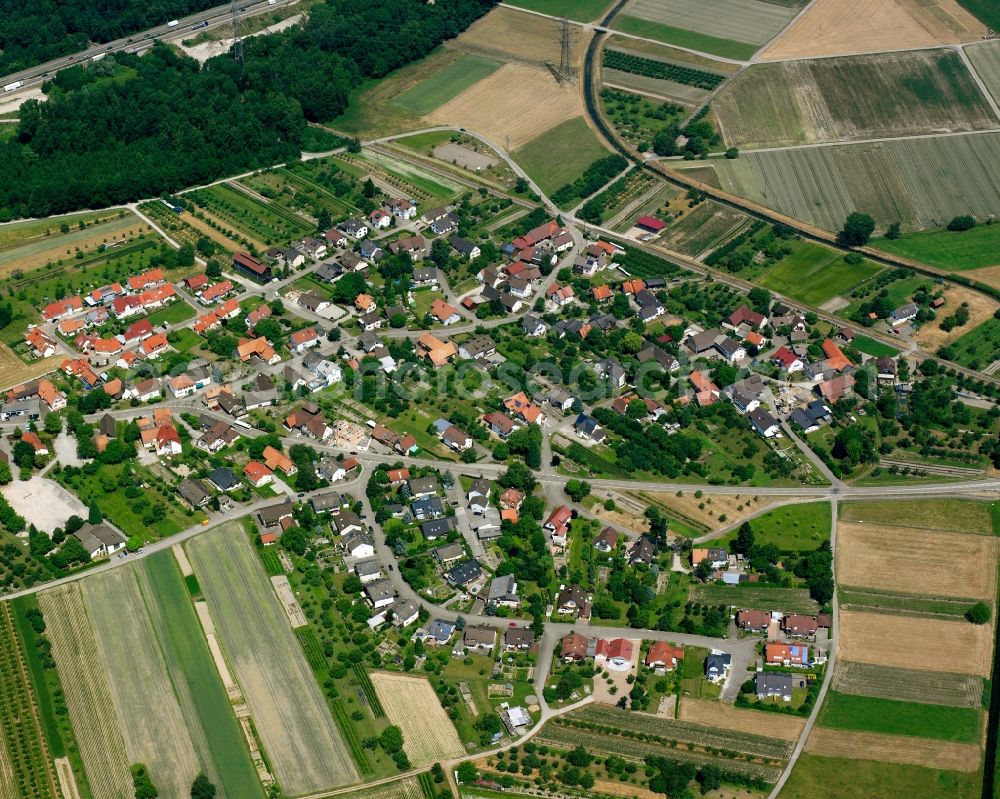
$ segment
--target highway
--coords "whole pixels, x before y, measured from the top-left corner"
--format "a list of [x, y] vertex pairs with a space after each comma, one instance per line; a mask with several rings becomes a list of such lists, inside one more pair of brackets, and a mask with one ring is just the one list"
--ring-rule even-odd
[[[205, 30], [231, 23], [231, 6], [227, 3], [177, 20], [178, 24], [174, 26], [164, 24], [109, 42], [95, 45], [81, 52], [62, 57], [0, 78], [0, 85], [5, 86], [20, 81], [19, 90], [39, 84], [58, 71], [74, 64], [85, 63], [96, 57], [116, 52], [140, 53], [149, 49], [156, 40], [178, 40], [191, 37]], [[242, 19], [291, 4], [297, 0], [276, 0], [272, 3], [267, 0], [243, 0], [239, 7]], [[192, 26], [204, 22], [209, 23], [193, 32]]]

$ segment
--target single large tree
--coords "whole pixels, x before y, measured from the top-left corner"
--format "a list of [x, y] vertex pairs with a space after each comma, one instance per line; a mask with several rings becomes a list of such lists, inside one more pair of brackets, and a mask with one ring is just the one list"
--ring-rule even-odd
[[868, 214], [860, 212], [852, 212], [845, 221], [843, 229], [839, 232], [837, 237], [838, 243], [847, 246], [862, 246], [866, 245], [875, 229], [875, 219]]

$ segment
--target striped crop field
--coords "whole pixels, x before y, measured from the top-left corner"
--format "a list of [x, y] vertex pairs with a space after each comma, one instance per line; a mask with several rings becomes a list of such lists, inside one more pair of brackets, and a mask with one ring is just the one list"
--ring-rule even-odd
[[996, 129], [1000, 122], [958, 54], [950, 51], [931, 50], [753, 65], [724, 89], [712, 104], [727, 144], [745, 149], [925, 134]]
[[1000, 132], [971, 135], [938, 137], [852, 145], [742, 153], [738, 159], [712, 161], [722, 189], [833, 232], [840, 229], [847, 215], [856, 209], [872, 215], [881, 230], [897, 221], [910, 230], [946, 225], [955, 215], [970, 214], [981, 219], [1000, 214], [1000, 173], [994, 167], [1000, 157]]
[[257, 731], [279, 783], [289, 795], [314, 792], [357, 781], [358, 773], [284, 612], [240, 524], [231, 523], [200, 536], [187, 545], [187, 551], [214, 620], [219, 639], [245, 697]]

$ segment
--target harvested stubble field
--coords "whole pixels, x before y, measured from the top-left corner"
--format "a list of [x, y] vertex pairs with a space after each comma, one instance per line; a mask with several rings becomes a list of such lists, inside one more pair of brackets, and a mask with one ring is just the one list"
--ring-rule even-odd
[[716, 700], [691, 698], [685, 697], [679, 704], [678, 712], [680, 720], [698, 724], [752, 734], [758, 734], [762, 731], [766, 731], [770, 737], [791, 741], [797, 740], [805, 724], [805, 718], [784, 714], [779, 714], [749, 709], [739, 709], [732, 705]]
[[[948, 597], [992, 600], [995, 596], [997, 555], [1000, 550], [1000, 539], [981, 535], [950, 532], [922, 531], [885, 525], [849, 522], [840, 522], [837, 543], [838, 582], [843, 585], [926, 595], [930, 597]], [[886, 564], [894, 561], [901, 552], [905, 552], [905, 568], [887, 569]]]
[[197, 754], [190, 730], [181, 708], [151, 619], [145, 608], [134, 568], [118, 568], [82, 581], [87, 608], [105, 668], [116, 675], [110, 686], [129, 762], [146, 764], [155, 783], [165, 796], [182, 796], [204, 765]]
[[578, 92], [571, 84], [560, 85], [547, 69], [519, 64], [506, 64], [501, 68], [456, 96], [430, 113], [427, 118], [435, 124], [467, 129], [481, 134], [501, 147], [516, 150], [561, 123], [581, 114], [582, 106]]
[[999, 122], [958, 54], [950, 51], [930, 50], [756, 65], [748, 69], [721, 92], [713, 104], [726, 143], [741, 148], [757, 148], [935, 133], [994, 129]]
[[993, 625], [973, 625], [963, 620], [953, 621], [890, 615], [845, 610], [840, 615], [841, 634], [840, 643], [840, 655], [846, 660], [907, 669], [930, 669], [941, 672], [989, 676], [992, 657], [992, 639]]
[[874, 760], [883, 762], [969, 772], [977, 771], [980, 767], [981, 748], [974, 744], [965, 744], [903, 736], [896, 736], [818, 728], [814, 728], [806, 744], [806, 751], [819, 755], [859, 760]]
[[105, 668], [100, 655], [79, 585], [75, 583], [40, 593], [39, 604], [45, 618], [47, 635], [52, 644], [52, 652], [61, 673], [67, 676], [63, 683], [68, 709], [90, 787], [95, 795], [109, 799], [130, 799], [135, 795], [124, 743], [117, 719]]
[[[945, 306], [938, 310], [937, 320], [921, 325], [914, 338], [917, 344], [927, 352], [933, 352], [942, 346], [948, 345], [987, 320], [993, 318], [1000, 305], [997, 301], [977, 291], [961, 286], [951, 284], [944, 287]], [[968, 305], [969, 322], [948, 332], [940, 328], [940, 321], [955, 311], [963, 302]]]
[[639, 736], [650, 735], [699, 747], [736, 751], [759, 757], [782, 759], [787, 758], [791, 751], [790, 741], [760, 734], [769, 729], [760, 727], [753, 731], [720, 728], [679, 720], [668, 719], [650, 714], [626, 711], [600, 704], [591, 704], [562, 718], [559, 723], [572, 723], [577, 721], [600, 725], [610, 730], [621, 731]]
[[357, 771], [281, 607], [240, 524], [233, 522], [190, 541], [186, 550], [207, 601], [223, 647], [248, 704], [257, 731], [278, 780], [286, 792], [293, 795], [321, 790], [358, 780]]
[[981, 38], [985, 27], [953, 0], [818, 0], [762, 52], [761, 59], [779, 60], [905, 49], [974, 41]]
[[872, 214], [881, 229], [898, 220], [906, 230], [943, 225], [958, 214], [971, 214], [980, 219], [1000, 215], [1000, 173], [992, 166], [1000, 160], [1000, 133], [974, 134], [802, 149], [742, 153], [736, 160], [718, 160], [713, 163], [723, 189], [831, 231], [839, 230], [849, 212], [857, 210]]
[[974, 708], [981, 708], [984, 688], [982, 678], [970, 675], [895, 668], [839, 659], [831, 683], [832, 689], [843, 693], [904, 701], [918, 701], [926, 703]]
[[63, 358], [58, 355], [26, 364], [4, 343], [0, 341], [0, 391], [42, 376], [56, 369]]
[[370, 677], [382, 705], [390, 721], [402, 730], [405, 752], [415, 768], [423, 767], [438, 761], [464, 756], [466, 751], [433, 688], [427, 679], [402, 674], [386, 672], [372, 672]]
[[888, 524], [919, 529], [950, 531], [960, 530], [964, 533], [995, 535], [990, 503], [984, 501], [949, 499], [930, 500], [908, 500], [885, 502], [848, 502], [839, 504], [839, 519], [846, 522], [864, 522], [874, 524]]
[[707, 4], [702, 0], [634, 0], [624, 10], [628, 15], [651, 21], [724, 39], [759, 45], [767, 41], [778, 33], [796, 13], [794, 9], [777, 4], [755, 0], [715, 0]]
[[[502, 61], [523, 62], [543, 68], [546, 62], [558, 65], [561, 59], [561, 42], [562, 24], [560, 20], [546, 18], [522, 12], [512, 8], [498, 7], [475, 23], [447, 46], [456, 49], [479, 54]], [[584, 54], [582, 29], [578, 26], [570, 26], [570, 63], [579, 66]], [[529, 106], [534, 110], [540, 110], [541, 104]]]

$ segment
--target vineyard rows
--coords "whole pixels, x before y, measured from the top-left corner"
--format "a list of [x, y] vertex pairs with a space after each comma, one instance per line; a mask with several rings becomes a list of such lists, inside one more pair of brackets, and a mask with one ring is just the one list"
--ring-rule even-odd
[[71, 676], [63, 682], [73, 726], [90, 785], [97, 796], [125, 799], [134, 793], [127, 755], [106, 677], [106, 673], [79, 588], [74, 585], [43, 593], [39, 598], [57, 664], [62, 673]]
[[352, 669], [356, 678], [359, 682], [374, 718], [383, 718], [385, 714], [384, 710], [367, 671], [362, 663], [354, 663]]
[[372, 775], [374, 771], [362, 745], [355, 726], [342, 702], [339, 698], [335, 698], [330, 701], [332, 715], [347, 745], [351, 755], [360, 773], [364, 776]]
[[670, 63], [611, 49], [605, 49], [602, 63], [605, 67], [657, 79], [667, 80], [707, 90], [713, 90], [725, 80], [725, 76], [685, 66]]
[[5, 749], [12, 773], [5, 774], [11, 784], [6, 787], [0, 782], [0, 788], [13, 788], [14, 799], [60, 799], [52, 761], [43, 738], [32, 691], [21, 653], [8, 603], [4, 603], [0, 611], [0, 742]]
[[574, 726], [579, 723], [594, 725], [601, 731], [620, 734], [630, 737], [648, 737], [694, 744], [699, 747], [754, 755], [762, 758], [785, 759], [790, 753], [793, 743], [764, 736], [706, 726], [699, 724], [656, 717], [646, 714], [624, 711], [597, 705], [592, 705], [559, 720]]
[[641, 763], [648, 756], [665, 757], [699, 765], [711, 764], [725, 770], [774, 782], [780, 776], [781, 768], [743, 760], [718, 757], [705, 753], [691, 750], [687, 747], [660, 743], [576, 728], [549, 722], [542, 731], [539, 742], [562, 749], [571, 749], [582, 746], [592, 752], [598, 752], [604, 755], [613, 754]]
[[314, 672], [326, 669], [328, 665], [326, 659], [316, 635], [315, 631], [312, 626], [307, 626], [296, 628], [295, 633], [301, 645], [307, 661], [310, 667]]
[[686, 272], [674, 264], [649, 253], [632, 248], [622, 260], [622, 266], [629, 275], [641, 278], [678, 276]]

